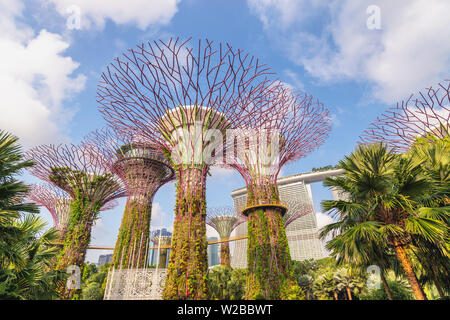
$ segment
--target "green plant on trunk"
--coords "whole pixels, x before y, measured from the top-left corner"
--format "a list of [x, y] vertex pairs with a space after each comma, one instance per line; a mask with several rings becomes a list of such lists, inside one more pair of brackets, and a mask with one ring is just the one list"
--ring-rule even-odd
[[[81, 171], [65, 168], [52, 168], [52, 172], [49, 178], [52, 182], [61, 187], [66, 187], [70, 185], [73, 192], [73, 200], [70, 205], [70, 215], [69, 222], [64, 237], [63, 247], [58, 257], [56, 268], [64, 271], [70, 266], [74, 265], [82, 268], [84, 263], [87, 248], [90, 242], [92, 226], [97, 219], [100, 209], [104, 203], [106, 198], [111, 192], [120, 188], [118, 184], [113, 178], [111, 174], [97, 175], [90, 175]], [[61, 297], [68, 298], [75, 296], [79, 296], [79, 289], [66, 290], [65, 284], [61, 284]]]
[[[247, 277], [245, 299], [254, 299], [260, 295], [267, 299], [286, 299], [290, 285], [297, 285], [291, 269], [291, 260], [288, 243], [285, 230], [284, 222], [279, 208], [266, 207], [262, 206], [250, 210], [248, 214], [248, 235], [247, 266], [248, 272]], [[249, 194], [254, 194], [254, 204], [248, 201], [246, 205], [251, 206], [257, 203], [267, 203], [266, 199], [270, 199], [271, 203], [279, 203], [277, 188], [272, 186], [269, 190], [269, 194], [265, 194], [261, 192], [250, 191]]]
[[171, 247], [172, 247], [171, 253], [169, 258], [168, 271], [166, 282], [163, 294], [163, 299], [190, 299], [195, 300], [207, 298], [207, 285], [206, 281], [208, 268], [207, 257], [207, 250], [206, 227], [205, 221], [206, 217], [206, 206], [204, 185], [200, 182], [203, 178], [201, 169], [191, 168], [177, 172], [178, 178], [175, 211], [175, 217]]
[[[208, 268], [207, 257], [206, 222], [206, 182], [212, 151], [223, 141], [211, 141], [208, 133], [211, 129], [218, 130], [223, 134], [230, 125], [226, 120], [224, 114], [216, 111], [211, 106], [205, 107], [195, 105], [191, 106], [180, 106], [167, 112], [160, 120], [160, 132], [171, 146], [170, 160], [173, 168], [177, 171], [177, 186], [174, 223], [171, 249], [165, 286], [163, 293], [163, 299], [187, 299], [198, 300], [207, 298], [207, 272]], [[172, 133], [177, 133], [177, 137], [173, 137]]]
[[231, 269], [230, 248], [228, 240], [230, 237], [233, 230], [238, 226], [245, 221], [242, 217], [236, 216], [235, 213], [234, 208], [230, 206], [225, 206], [223, 207], [217, 207], [209, 208], [208, 210], [206, 223], [214, 229], [219, 235], [221, 240], [220, 247], [220, 264], [230, 269]]
[[148, 199], [144, 199], [138, 196], [134, 197], [130, 196], [128, 199], [126, 204], [124, 216], [123, 216], [112, 260], [112, 265], [115, 267], [130, 268], [128, 267], [143, 268], [145, 265], [145, 260], [146, 258], [145, 251], [149, 241], [150, 230], [151, 204]]

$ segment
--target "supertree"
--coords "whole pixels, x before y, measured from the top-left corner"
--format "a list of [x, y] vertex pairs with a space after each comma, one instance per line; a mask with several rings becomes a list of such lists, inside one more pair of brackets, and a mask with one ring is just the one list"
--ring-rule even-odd
[[314, 209], [311, 203], [303, 201], [296, 199], [294, 199], [286, 201], [280, 202], [287, 207], [287, 212], [283, 215], [283, 219], [285, 228], [290, 224], [296, 220], [312, 212], [314, 212]]
[[432, 135], [438, 138], [448, 137], [450, 128], [450, 80], [446, 80], [435, 88], [431, 87], [427, 88], [425, 92], [420, 92], [416, 95], [412, 95], [406, 100], [387, 110], [372, 123], [363, 133], [360, 137], [361, 143], [365, 143], [382, 142], [386, 144], [395, 152], [403, 152], [408, 150], [417, 138], [426, 138], [427, 135]]
[[[235, 215], [233, 207], [229, 206], [224, 206], [222, 207], [214, 207], [207, 210], [206, 224], [212, 227], [219, 235], [221, 240], [227, 240], [230, 236], [233, 230], [242, 223], [245, 222], [243, 216], [239, 215]], [[230, 253], [229, 242], [221, 242], [220, 253], [221, 265], [231, 269], [230, 257]]]
[[146, 264], [146, 252], [150, 239], [150, 226], [152, 202], [155, 194], [162, 185], [174, 179], [174, 172], [169, 162], [162, 152], [152, 144], [141, 141], [137, 133], [124, 135], [110, 128], [105, 128], [91, 133], [84, 138], [83, 144], [93, 151], [93, 156], [121, 180], [127, 191], [128, 197], [113, 255], [112, 263], [115, 267], [128, 268], [132, 266], [136, 268], [143, 268]]
[[162, 235], [160, 230], [156, 230], [152, 232], [152, 241], [155, 247], [157, 247], [159, 256], [158, 261], [158, 268], [166, 268], [168, 251], [171, 245], [172, 237], [167, 235]]
[[[32, 184], [28, 193], [27, 192], [27, 197], [38, 205], [46, 208], [50, 212], [55, 228], [60, 232], [60, 241], [63, 241], [65, 232], [69, 223], [70, 215], [70, 205], [72, 200], [65, 191], [51, 184]], [[105, 204], [100, 210], [101, 211], [111, 210], [119, 204], [114, 200]]]
[[[91, 237], [91, 228], [98, 217], [99, 209], [109, 202], [126, 195], [126, 192], [120, 181], [102, 163], [92, 156], [92, 151], [85, 147], [71, 144], [45, 145], [34, 147], [25, 154], [27, 158], [34, 161], [35, 165], [28, 170], [31, 174], [64, 190], [72, 200], [70, 206], [70, 219], [65, 233], [63, 247], [57, 259], [56, 268], [64, 271], [70, 266], [83, 267], [86, 253]], [[71, 288], [66, 288], [64, 284], [61, 289], [61, 297], [66, 298], [74, 297], [78, 290]]]
[[59, 230], [61, 240], [63, 239], [63, 235], [69, 221], [70, 211], [70, 204], [72, 200], [66, 192], [61, 189], [50, 184], [34, 184], [30, 186], [30, 189], [27, 195], [28, 198], [33, 201], [39, 206], [43, 206], [50, 212], [55, 228]]
[[268, 109], [264, 117], [255, 117], [235, 131], [233, 136], [227, 136], [227, 143], [229, 152], [226, 156], [226, 166], [236, 169], [241, 174], [245, 181], [247, 190], [247, 206], [241, 211], [247, 218], [248, 233], [246, 299], [254, 299], [262, 296], [267, 299], [282, 299], [286, 297], [289, 286], [294, 283], [290, 267], [291, 260], [283, 217], [286, 213], [287, 207], [280, 202], [277, 181], [278, 175], [282, 167], [288, 163], [303, 157], [324, 143], [331, 128], [327, 109], [311, 96], [304, 93], [294, 93], [286, 88], [279, 88], [278, 92], [273, 92], [274, 97], [273, 102], [278, 107]]
[[[210, 41], [194, 43], [189, 39], [183, 42], [171, 38], [168, 42], [160, 41], [149, 42], [138, 46], [111, 63], [103, 74], [98, 89], [98, 102], [102, 113], [109, 124], [126, 135], [132, 129], [166, 153], [177, 173], [177, 188], [172, 245], [167, 278], [163, 295], [164, 299], [207, 299], [206, 275], [207, 271], [207, 250], [205, 218], [206, 214], [205, 187], [206, 176], [212, 163], [220, 156], [223, 135], [228, 128], [235, 126], [247, 117], [258, 113], [258, 109], [251, 104], [252, 100], [264, 94], [271, 83], [267, 78], [268, 68], [260, 64], [257, 59], [241, 51], [232, 49], [230, 45], [215, 44]], [[245, 109], [239, 107], [238, 100], [246, 100]]]

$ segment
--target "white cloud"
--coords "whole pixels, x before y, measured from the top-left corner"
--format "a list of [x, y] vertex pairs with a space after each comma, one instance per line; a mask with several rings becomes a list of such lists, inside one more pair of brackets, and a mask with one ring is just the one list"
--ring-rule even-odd
[[98, 219], [94, 221], [93, 226], [94, 227], [100, 228], [104, 227], [103, 221], [101, 217], [99, 218]]
[[[281, 1], [265, 0], [256, 5], [254, 0], [248, 0], [249, 7], [256, 13], [273, 39], [282, 42], [281, 46], [292, 61], [304, 67], [308, 73], [325, 82], [347, 80], [368, 81], [371, 85], [373, 97], [387, 103], [391, 103], [407, 97], [411, 93], [435, 84], [447, 77], [450, 66], [450, 41], [445, 40], [450, 31], [447, 12], [450, 12], [450, 2], [446, 0], [400, 0], [396, 1], [380, 0], [375, 3], [381, 9], [381, 30], [369, 30], [366, 23], [370, 15], [366, 11], [368, 6], [373, 4], [372, 0], [356, 1], [350, 0], [332, 1], [318, 0], [308, 9], [315, 10], [316, 16], [330, 17], [318, 32], [308, 32], [309, 21], [303, 11], [307, 1], [301, 0]], [[294, 12], [285, 11], [298, 10]]]
[[210, 173], [212, 177], [229, 177], [233, 175], [234, 171], [233, 169], [225, 168], [216, 166], [212, 166], [210, 170]]
[[98, 27], [103, 28], [105, 24], [106, 20], [111, 20], [117, 24], [130, 24], [135, 25], [141, 29], [145, 29], [150, 25], [164, 25], [168, 24], [177, 11], [177, 4], [182, 0], [127, 0], [125, 4], [123, 0], [46, 0], [54, 4], [60, 15], [69, 17], [71, 13], [66, 10], [72, 6], [77, 6], [81, 11], [81, 29], [87, 29], [94, 25]]
[[285, 76], [289, 79], [289, 82], [285, 83], [285, 84], [293, 90], [304, 90], [304, 86], [298, 74], [293, 71], [289, 69], [285, 69], [283, 72]]
[[164, 215], [164, 211], [163, 211], [161, 206], [158, 202], [154, 202], [153, 204], [152, 202], [151, 221], [152, 227], [159, 228], [160, 225], [162, 221]]
[[329, 224], [334, 222], [332, 218], [329, 216], [325, 214], [320, 212], [316, 212], [317, 228], [319, 229]]
[[341, 125], [341, 121], [340, 120], [337, 116], [336, 114], [331, 114], [330, 113], [329, 118], [333, 126], [337, 127]]
[[0, 124], [0, 128], [11, 132], [21, 138], [21, 143], [27, 147], [37, 144], [66, 140], [62, 130], [73, 115], [73, 111], [63, 108], [62, 101], [83, 89], [86, 79], [84, 75], [73, 76], [74, 71], [78, 68], [79, 64], [75, 62], [69, 57], [62, 55], [69, 45], [60, 35], [41, 30], [36, 36], [32, 29], [15, 21], [21, 15], [24, 8], [22, 2], [15, 0], [8, 0], [5, 7], [5, 3], [0, 5], [0, 61], [0, 93], [2, 97]]
[[314, 8], [323, 4], [323, 1], [319, 0], [307, 0], [309, 1], [301, 0], [246, 0], [250, 8], [260, 19], [263, 24], [265, 29], [273, 28], [274, 19], [276, 20], [277, 28], [281, 28], [284, 29], [288, 27], [298, 19], [305, 19]]

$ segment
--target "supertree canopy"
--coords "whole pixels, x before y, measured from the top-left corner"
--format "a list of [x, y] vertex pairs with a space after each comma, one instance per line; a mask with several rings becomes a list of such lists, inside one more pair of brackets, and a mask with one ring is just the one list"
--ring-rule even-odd
[[174, 171], [164, 154], [152, 144], [140, 141], [138, 134], [132, 135], [123, 135], [109, 128], [95, 131], [86, 136], [83, 143], [90, 147], [94, 151], [92, 155], [113, 173], [118, 176], [127, 190], [128, 196], [126, 205], [115, 247], [112, 263], [115, 267], [128, 268], [132, 266], [136, 268], [143, 268], [146, 264], [145, 258], [150, 239], [150, 226], [152, 202], [154, 195], [160, 187], [174, 178]]
[[53, 219], [54, 227], [60, 231], [61, 235], [63, 234], [66, 228], [69, 221], [70, 211], [70, 204], [72, 200], [65, 191], [53, 185], [49, 184], [34, 184], [30, 186], [30, 189], [27, 195], [29, 199], [35, 202], [39, 206], [44, 206], [50, 213]]
[[[229, 206], [225, 206], [223, 207], [214, 207], [207, 210], [207, 214], [206, 223], [214, 229], [219, 235], [221, 240], [225, 240], [229, 239], [232, 232], [235, 228], [245, 221], [241, 215], [235, 215], [233, 207]], [[229, 242], [226, 241], [221, 243], [220, 253], [221, 265], [231, 269]]]
[[[65, 191], [51, 184], [32, 184], [27, 195], [28, 198], [33, 201], [39, 206], [45, 207], [50, 213], [55, 227], [60, 233], [60, 239], [62, 242], [70, 217], [70, 207], [72, 200]], [[104, 211], [112, 209], [119, 204], [114, 200], [105, 204], [100, 210]]]
[[[167, 42], [159, 41], [149, 42], [129, 51], [109, 65], [98, 88], [98, 99], [100, 110], [109, 124], [126, 135], [131, 130], [139, 133], [142, 138], [152, 143], [166, 154], [177, 173], [177, 190], [172, 245], [166, 283], [163, 295], [165, 299], [207, 299], [206, 275], [207, 271], [207, 249], [205, 220], [206, 212], [205, 190], [206, 176], [212, 163], [222, 154], [221, 146], [224, 132], [257, 113], [259, 109], [250, 102], [264, 94], [271, 83], [266, 77], [269, 69], [260, 63], [253, 57], [238, 50], [233, 50], [230, 45], [216, 44], [208, 40], [195, 42], [188, 40], [181, 42], [177, 39], [171, 39]], [[247, 101], [245, 109], [240, 108], [242, 99]]]
[[171, 245], [172, 237], [173, 236], [161, 235], [161, 234], [160, 230], [157, 230], [152, 233], [152, 241], [155, 247], [157, 248], [159, 256], [157, 262], [157, 267], [160, 268], [166, 268], [167, 261], [168, 251]]
[[282, 204], [284, 205], [288, 208], [286, 213], [283, 215], [283, 219], [285, 227], [286, 227], [293, 222], [298, 219], [312, 212], [314, 212], [314, 209], [311, 203], [299, 200], [300, 199], [291, 199], [293, 200], [283, 201]]
[[448, 137], [450, 128], [450, 79], [438, 85], [436, 88], [427, 88], [425, 92], [420, 92], [416, 95], [412, 95], [407, 99], [388, 109], [371, 124], [363, 133], [360, 138], [362, 143], [383, 142], [396, 152], [403, 152], [409, 149], [414, 142], [419, 138], [425, 138], [430, 135], [440, 138]]
[[326, 139], [331, 128], [328, 112], [320, 103], [305, 93], [299, 93], [293, 94], [291, 90], [280, 87], [278, 92], [273, 92], [275, 99], [270, 99], [277, 108], [269, 108], [263, 117], [255, 117], [236, 131], [232, 139], [227, 139], [227, 145], [235, 147], [229, 149], [234, 156], [226, 155], [226, 165], [237, 170], [243, 177], [246, 183], [247, 193], [247, 206], [241, 212], [247, 217], [248, 227], [247, 273], [246, 292], [245, 299], [252, 299], [262, 296], [268, 299], [276, 299], [285, 298], [289, 286], [293, 279], [290, 269], [290, 255], [283, 217], [288, 208], [280, 202], [278, 188], [276, 183], [280, 170], [285, 164], [303, 157], [321, 145]]
[[[98, 217], [99, 210], [106, 204], [115, 199], [127, 195], [121, 183], [108, 169], [103, 163], [92, 156], [92, 150], [83, 146], [67, 145], [61, 145], [44, 145], [33, 148], [26, 153], [26, 157], [37, 164], [28, 170], [33, 175], [64, 190], [72, 200], [70, 206], [70, 218], [64, 238], [63, 248], [58, 258], [56, 268], [63, 270], [72, 265], [83, 266], [87, 248], [90, 242], [92, 225]], [[63, 292], [63, 296], [72, 296], [73, 291]]]

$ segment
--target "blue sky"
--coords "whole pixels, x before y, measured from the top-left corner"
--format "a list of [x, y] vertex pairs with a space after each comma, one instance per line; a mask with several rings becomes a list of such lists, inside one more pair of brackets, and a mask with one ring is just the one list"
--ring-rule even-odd
[[[96, 106], [96, 88], [101, 73], [114, 57], [144, 41], [177, 37], [183, 38], [192, 37], [230, 43], [233, 47], [245, 50], [270, 66], [279, 79], [296, 89], [304, 90], [318, 98], [331, 111], [334, 128], [325, 144], [307, 157], [282, 169], [284, 176], [336, 163], [353, 149], [362, 131], [387, 107], [417, 91], [447, 78], [450, 65], [450, 42], [442, 36], [450, 34], [448, 20], [450, 2], [446, 0], [407, 0], [390, 1], [268, 0], [226, 1], [204, 0], [40, 0], [0, 0], [0, 92], [3, 98], [0, 107], [0, 127], [19, 136], [25, 148], [45, 143], [78, 142], [90, 131], [106, 125]], [[243, 180], [236, 172], [215, 170], [207, 185], [207, 201], [209, 206], [232, 204], [230, 192], [243, 186]], [[94, 229], [92, 244], [114, 246], [124, 206], [123, 198], [116, 209], [101, 213], [101, 218]], [[162, 225], [171, 229], [174, 200], [174, 185], [168, 184], [159, 190], [154, 200], [153, 227]], [[320, 211], [319, 201], [331, 198], [331, 192], [318, 184], [313, 184], [316, 210]], [[96, 262], [99, 251], [88, 253], [88, 260]], [[322, 225], [331, 220], [320, 213], [318, 217]], [[37, 182], [35, 178], [25, 174], [24, 179], [28, 182]], [[42, 209], [42, 215], [50, 221], [49, 213]], [[79, 20], [79, 28], [73, 28]]]

